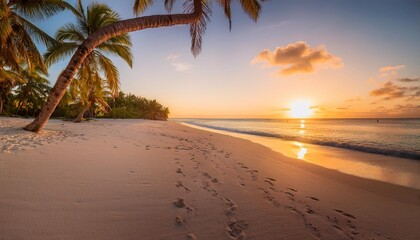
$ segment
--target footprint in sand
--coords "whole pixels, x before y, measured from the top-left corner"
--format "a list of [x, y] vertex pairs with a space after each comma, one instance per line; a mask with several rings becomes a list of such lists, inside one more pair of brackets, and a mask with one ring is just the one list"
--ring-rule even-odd
[[190, 207], [186, 205], [183, 199], [181, 198], [176, 198], [178, 199], [174, 201], [173, 204], [175, 207], [180, 208], [184, 208], [188, 211], [186, 212], [189, 213], [193, 211], [193, 208]]
[[175, 221], [176, 225], [181, 226], [185, 225], [186, 221], [185, 223], [185, 219], [184, 219], [180, 216], [176, 216]]
[[184, 185], [182, 181], [178, 180], [176, 184], [174, 185], [178, 188], [184, 188], [182, 189], [186, 190], [187, 193], [191, 192], [191, 189], [190, 189]]
[[268, 179], [266, 179], [263, 181], [269, 184], [269, 185], [274, 186], [274, 183]]
[[286, 191], [285, 193], [284, 191], [284, 194], [290, 196], [290, 197], [294, 197], [294, 194], [290, 192]]
[[197, 240], [197, 238], [193, 233], [189, 233], [188, 235], [187, 233], [187, 239], [190, 240]]
[[178, 208], [182, 208], [186, 207], [184, 200], [182, 198], [178, 198], [177, 200], [172, 203]]
[[239, 220], [235, 220], [231, 221], [226, 224], [226, 228], [228, 236], [234, 239], [240, 240], [244, 240], [246, 239], [246, 235], [244, 231], [247, 227], [248, 229], [248, 224], [244, 221], [243, 220], [237, 221]]
[[294, 192], [298, 192], [298, 191], [292, 188], [285, 188], [287, 189]]
[[178, 168], [176, 172], [176, 173], [181, 174], [185, 177], [186, 175], [182, 172], [181, 168]]
[[310, 196], [307, 196], [307, 198], [309, 198], [315, 201], [320, 201], [318, 198]]
[[338, 212], [347, 217], [354, 219], [356, 219], [356, 217], [348, 213], [338, 209], [332, 209], [337, 212]]

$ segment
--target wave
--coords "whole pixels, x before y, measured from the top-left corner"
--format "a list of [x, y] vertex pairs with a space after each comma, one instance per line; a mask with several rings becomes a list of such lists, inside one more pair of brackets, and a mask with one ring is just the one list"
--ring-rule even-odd
[[379, 154], [389, 156], [411, 159], [416, 160], [420, 160], [420, 153], [408, 151], [397, 149], [386, 149], [373, 146], [368, 146], [355, 143], [351, 142], [341, 142], [324, 140], [316, 139], [311, 139], [303, 137], [289, 136], [276, 133], [272, 133], [252, 130], [244, 130], [232, 128], [216, 126], [206, 124], [202, 123], [198, 123], [193, 121], [185, 121], [185, 123], [198, 126], [212, 129], [225, 131], [237, 133], [253, 135], [257, 136], [277, 138], [290, 141], [296, 141], [319, 145], [328, 146], [347, 149], [352, 150], [369, 153]]

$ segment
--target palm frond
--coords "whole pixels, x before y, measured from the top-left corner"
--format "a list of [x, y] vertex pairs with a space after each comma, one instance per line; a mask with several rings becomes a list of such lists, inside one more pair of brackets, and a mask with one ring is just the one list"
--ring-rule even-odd
[[18, 45], [18, 49], [16, 50], [20, 53], [18, 53], [26, 63], [28, 68], [32, 70], [38, 67], [45, 73], [47, 73], [47, 68], [44, 63], [43, 59], [39, 51], [36, 46], [33, 42], [30, 36], [27, 31], [26, 32], [24, 28], [15, 28], [14, 31], [16, 33], [14, 36], [14, 40], [17, 47]]
[[99, 47], [97, 48], [105, 53], [113, 55], [118, 56], [124, 60], [130, 67], [132, 67], [133, 61], [133, 54], [132, 54], [130, 46], [125, 45], [113, 44], [107, 44], [105, 43], [98, 46]]
[[63, 26], [58, 29], [56, 34], [55, 36], [56, 40], [61, 42], [64, 41], [69, 41], [76, 42], [80, 44], [89, 36], [85, 33], [80, 31], [79, 26], [77, 26], [74, 24], [70, 23]]
[[240, 3], [243, 9], [253, 21], [257, 21], [257, 19], [258, 19], [262, 9], [262, 3], [266, 2], [268, 0], [240, 0]]
[[171, 12], [173, 8], [174, 3], [175, 5], [176, 0], [165, 0], [164, 5], [165, 5], [165, 9], [169, 12]]
[[44, 60], [46, 65], [49, 66], [67, 57], [72, 56], [79, 46], [75, 43], [63, 42], [61, 42], [54, 45], [50, 46], [44, 54]]
[[139, 15], [143, 13], [146, 9], [154, 3], [154, 0], [135, 0], [133, 8], [133, 11], [135, 15]]
[[219, 0], [219, 4], [223, 7], [225, 15], [229, 22], [229, 30], [231, 30], [232, 25], [232, 21], [231, 4], [231, 0]]
[[31, 36], [38, 42], [42, 42], [44, 45], [49, 46], [56, 43], [56, 40], [52, 37], [33, 24], [29, 21], [28, 21], [24, 18], [16, 14], [12, 13], [16, 19], [18, 19], [21, 24], [29, 34]]
[[8, 38], [12, 31], [12, 28], [10, 22], [10, 14], [12, 13], [6, 3], [2, 1], [1, 3], [0, 1], [0, 44], [4, 44], [7, 38]]
[[[191, 45], [191, 50], [194, 56], [196, 56], [201, 52], [202, 46], [202, 38], [205, 32], [208, 23], [212, 14], [211, 3], [211, 1], [203, 1], [203, 13], [201, 16], [199, 21], [194, 23], [190, 25]], [[184, 4], [184, 11], [188, 13], [190, 13], [194, 11], [194, 1], [192, 0], [187, 0]]]
[[101, 54], [97, 54], [98, 63], [105, 76], [105, 79], [111, 92], [114, 96], [118, 93], [120, 88], [118, 87], [120, 86], [119, 79], [119, 72], [117, 68], [110, 59], [105, 56]]
[[69, 4], [62, 0], [13, 0], [11, 6], [13, 10], [22, 15], [34, 20], [42, 20], [55, 14], [66, 9]]

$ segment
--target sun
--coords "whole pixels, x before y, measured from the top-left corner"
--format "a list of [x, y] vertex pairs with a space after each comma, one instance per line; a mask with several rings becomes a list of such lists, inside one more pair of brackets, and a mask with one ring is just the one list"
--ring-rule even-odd
[[293, 118], [307, 118], [311, 116], [312, 116], [313, 112], [312, 108], [311, 110], [311, 105], [310, 101], [304, 100], [300, 100], [293, 102], [291, 105], [290, 116]]

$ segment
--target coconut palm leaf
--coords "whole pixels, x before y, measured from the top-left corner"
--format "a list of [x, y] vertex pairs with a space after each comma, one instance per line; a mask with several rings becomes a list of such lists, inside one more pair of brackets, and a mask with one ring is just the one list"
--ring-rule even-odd
[[135, 13], [137, 16], [141, 14], [149, 7], [154, 3], [154, 0], [135, 0], [133, 8], [134, 15]]
[[33, 20], [42, 20], [55, 14], [69, 7], [69, 4], [64, 1], [60, 0], [11, 0], [8, 5], [10, 5], [12, 9], [21, 15]]
[[30, 36], [31, 36], [38, 42], [42, 42], [44, 45], [49, 46], [57, 42], [56, 41], [53, 37], [52, 37], [47, 34], [29, 21], [22, 17], [14, 13], [12, 13], [17, 20], [19, 21], [22, 26]]
[[74, 53], [77, 49], [79, 45], [75, 43], [71, 42], [60, 42], [48, 48], [46, 52], [44, 54], [44, 59], [46, 66], [50, 66], [54, 63], [64, 59], [74, 54]]

